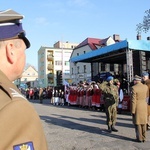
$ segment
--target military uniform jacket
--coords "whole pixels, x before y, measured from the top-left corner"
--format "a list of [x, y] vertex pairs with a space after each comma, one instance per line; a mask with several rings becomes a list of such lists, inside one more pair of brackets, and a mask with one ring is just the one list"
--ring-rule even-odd
[[112, 105], [116, 105], [117, 107], [119, 98], [118, 91], [118, 90], [116, 86], [114, 85], [109, 85], [108, 82], [103, 82], [100, 87], [102, 91], [104, 103], [106, 107], [108, 107]]
[[131, 91], [131, 112], [133, 115], [133, 123], [136, 124], [146, 124], [147, 122], [147, 106], [146, 99], [149, 95], [149, 91], [147, 86], [139, 82], [140, 83], [135, 84], [137, 85], [132, 86]]
[[31, 104], [20, 94], [20, 92], [16, 86], [10, 81], [8, 79], [0, 70], [0, 150], [20, 150], [24, 149], [29, 150], [27, 149], [34, 150], [48, 150], [47, 145], [44, 133], [40, 119], [38, 115]]

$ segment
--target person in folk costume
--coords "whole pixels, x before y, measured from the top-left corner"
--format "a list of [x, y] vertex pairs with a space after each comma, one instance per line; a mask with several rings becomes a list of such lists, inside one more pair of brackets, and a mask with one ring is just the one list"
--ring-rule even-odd
[[51, 104], [55, 105], [54, 104], [54, 98], [55, 88], [53, 86], [52, 91], [52, 95]]
[[71, 104], [74, 105], [75, 103], [75, 86], [74, 88], [73, 86], [72, 91]]
[[78, 84], [77, 89], [77, 104], [79, 107], [80, 103], [80, 86]]
[[83, 106], [83, 102], [84, 90], [82, 85], [80, 88], [80, 106], [78, 107], [82, 107]]
[[76, 105], [77, 103], [77, 87], [74, 87], [73, 92], [73, 104]]
[[99, 108], [100, 108], [100, 102], [101, 94], [101, 90], [98, 85], [99, 84], [95, 84], [94, 86], [95, 90], [95, 97], [96, 107]]
[[92, 86], [92, 93], [93, 91], [92, 98], [92, 109], [95, 110], [96, 104], [96, 88], [95, 83], [96, 85], [95, 81], [93, 81]]
[[135, 75], [134, 80], [134, 84], [131, 89], [131, 113], [132, 115], [133, 123], [135, 127], [136, 138], [137, 142], [145, 142], [146, 138], [146, 134], [147, 118], [147, 104], [146, 99], [148, 99], [149, 95], [149, 91], [148, 86], [141, 83], [141, 77], [137, 75]]
[[70, 91], [69, 90], [69, 86], [67, 84], [65, 87], [65, 99], [67, 104], [69, 105], [68, 98]]
[[64, 106], [65, 98], [65, 94], [63, 90], [62, 90], [60, 94], [60, 105], [63, 106]]
[[68, 100], [69, 105], [72, 104], [72, 99], [73, 91], [73, 87], [70, 87], [69, 93]]
[[61, 96], [62, 90], [60, 88], [58, 91], [58, 104], [61, 104]]
[[100, 87], [102, 91], [103, 95], [104, 102], [106, 115], [107, 119], [106, 117], [106, 123], [108, 127], [108, 132], [113, 132], [111, 131], [118, 132], [118, 131], [115, 127], [115, 126], [117, 118], [117, 109], [119, 96], [118, 94], [118, 90], [116, 86], [114, 85], [113, 80], [114, 78], [111, 76], [109, 76], [104, 82], [100, 84]]
[[89, 83], [86, 83], [86, 89], [85, 102], [85, 107], [88, 107], [89, 109], [89, 101], [90, 91], [90, 87]]
[[118, 79], [114, 79], [114, 85], [116, 85], [118, 89], [119, 99], [118, 106], [117, 110], [118, 108], [118, 114], [121, 114], [122, 112], [122, 101], [124, 97], [123, 91], [120, 86], [120, 81]]
[[90, 111], [92, 108], [92, 101], [93, 91], [93, 87], [90, 83], [89, 85], [89, 91], [88, 89], [89, 95], [88, 100], [88, 104]]
[[83, 101], [82, 106], [83, 108], [86, 107], [86, 93], [87, 87], [85, 83], [83, 85]]
[[55, 89], [54, 92], [54, 105], [58, 105], [59, 103], [59, 93], [57, 89]]

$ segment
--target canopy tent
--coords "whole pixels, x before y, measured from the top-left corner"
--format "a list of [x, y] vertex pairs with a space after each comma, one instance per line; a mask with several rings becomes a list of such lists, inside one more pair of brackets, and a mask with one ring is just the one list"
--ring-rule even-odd
[[[126, 72], [125, 72], [127, 75], [127, 81], [131, 82], [133, 79], [135, 74], [139, 75], [143, 74], [141, 73], [147, 69], [150, 69], [150, 40], [123, 40], [125, 41], [118, 42], [114, 44], [97, 49], [81, 55], [74, 57], [73, 57], [69, 60], [74, 63], [83, 62], [87, 63], [91, 63], [91, 70], [92, 68], [92, 64], [95, 62], [107, 63], [112, 64], [120, 64], [121, 68], [121, 71], [124, 71], [123, 67], [125, 63], [126, 65]], [[94, 76], [93, 74], [93, 70], [92, 71], [92, 80]]]
[[[150, 41], [148, 40], [125, 40], [111, 45], [100, 48], [96, 50], [91, 51], [87, 53], [74, 57], [71, 58], [70, 61], [75, 63], [78, 62], [84, 62], [89, 63], [96, 62], [113, 63], [126, 63], [126, 50], [130, 49], [131, 50], [145, 51], [150, 52]], [[150, 53], [149, 56], [150, 58]]]

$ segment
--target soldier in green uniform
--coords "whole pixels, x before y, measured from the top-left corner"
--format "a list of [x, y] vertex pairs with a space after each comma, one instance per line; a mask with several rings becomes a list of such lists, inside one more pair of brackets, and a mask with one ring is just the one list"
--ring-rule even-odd
[[118, 91], [117, 87], [113, 84], [113, 77], [111, 76], [109, 76], [106, 81], [103, 82], [100, 86], [100, 87], [102, 91], [104, 102], [106, 115], [107, 119], [108, 131], [111, 132], [113, 131], [116, 132], [118, 131], [115, 127], [116, 122], [117, 110], [119, 95], [118, 97]]

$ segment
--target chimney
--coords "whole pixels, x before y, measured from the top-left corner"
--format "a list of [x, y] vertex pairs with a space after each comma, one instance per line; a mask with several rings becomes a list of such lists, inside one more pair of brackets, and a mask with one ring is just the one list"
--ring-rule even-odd
[[137, 40], [141, 40], [141, 35], [139, 34], [137, 34]]
[[150, 37], [147, 37], [147, 40], [150, 40]]
[[113, 37], [114, 41], [120, 41], [120, 36], [117, 34], [113, 34]]

